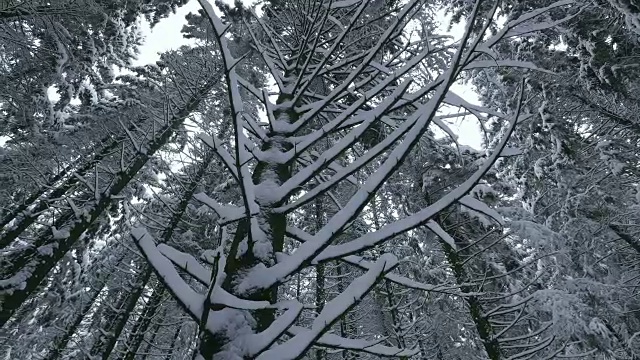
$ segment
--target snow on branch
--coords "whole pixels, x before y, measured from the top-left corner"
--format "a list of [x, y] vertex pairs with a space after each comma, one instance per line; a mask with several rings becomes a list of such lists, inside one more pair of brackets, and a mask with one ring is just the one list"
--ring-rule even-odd
[[[159, 251], [151, 235], [143, 228], [137, 228], [131, 229], [131, 237], [137, 245], [156, 273], [159, 279], [174, 296], [181, 306], [197, 321], [202, 317], [205, 297], [194, 290], [181, 278], [170, 260]], [[207, 325], [213, 325], [210, 317]]]
[[[204, 313], [205, 296], [196, 292], [180, 277], [174, 265], [186, 272], [204, 285], [211, 284], [211, 271], [207, 269], [191, 255], [183, 253], [167, 245], [163, 244], [156, 246], [150, 234], [142, 228], [134, 228], [130, 234], [157, 274], [159, 278], [174, 295], [178, 301], [196, 321], [200, 322]], [[297, 301], [291, 300], [278, 303], [273, 305], [265, 301], [254, 301], [239, 298], [227, 292], [218, 285], [214, 285], [209, 304], [223, 305], [232, 311], [270, 309], [285, 309], [284, 313], [279, 316], [262, 332], [254, 334], [250, 333], [238, 336], [231, 341], [238, 344], [245, 356], [252, 357], [262, 353], [259, 358], [264, 358], [265, 350], [274, 344], [295, 322], [303, 309], [303, 305]], [[366, 294], [371, 288], [381, 273], [390, 271], [396, 262], [393, 258], [385, 257], [379, 261], [379, 265], [369, 272], [359, 281], [354, 283], [349, 294], [349, 300], [352, 305], [340, 308], [347, 310]], [[228, 311], [210, 311], [207, 320], [206, 329], [213, 334], [219, 331], [225, 319], [229, 315]], [[337, 313], [327, 311], [320, 314], [327, 321], [334, 319]], [[314, 331], [325, 331], [318, 326], [314, 326]]]
[[[353, 219], [359, 215], [371, 198], [400, 166], [428, 128], [439, 107], [458, 73], [466, 42], [469, 37], [477, 11], [477, 6], [472, 15], [458, 50], [453, 57], [450, 68], [440, 77], [435, 92], [428, 102], [420, 105], [401, 127], [394, 131], [395, 136], [388, 136], [376, 146], [387, 147], [396, 142], [397, 144], [379, 167], [350, 199], [346, 205], [335, 214], [314, 236], [314, 240], [304, 243], [284, 262], [280, 262], [268, 268], [259, 267], [252, 270], [250, 276], [246, 276], [238, 286], [239, 292], [248, 292], [271, 287], [307, 265], [352, 254], [364, 250], [427, 222], [433, 216], [465, 195], [489, 169], [497, 157], [496, 153], [485, 166], [460, 188], [447, 196], [437, 203], [419, 213], [385, 227], [378, 231], [342, 245], [330, 246], [331, 243]], [[498, 153], [502, 150], [508, 138], [508, 135], [504, 138]], [[511, 123], [515, 126], [517, 115]], [[394, 139], [391, 144], [385, 143], [390, 139]], [[362, 161], [363, 156], [355, 162]], [[403, 136], [403, 141], [397, 142]]]
[[[309, 165], [290, 178], [282, 187], [290, 193], [296, 188], [310, 179], [331, 163], [337, 158], [349, 147], [354, 143], [377, 121], [379, 121], [383, 113], [392, 105], [401, 98], [412, 81], [407, 80], [397, 87], [391, 95], [381, 104], [372, 110], [362, 115], [366, 120], [343, 137], [329, 149], [323, 153]], [[347, 176], [341, 176], [331, 180], [326, 186], [330, 186], [336, 182], [336, 180], [341, 180], [360, 168], [352, 166], [353, 162], [348, 168], [343, 168], [343, 172]], [[359, 163], [363, 166], [373, 159], [376, 152], [372, 152], [366, 156], [361, 157]], [[380, 152], [384, 151], [387, 147], [392, 145], [395, 141], [389, 140], [383, 143], [387, 144], [380, 147]], [[399, 138], [402, 133], [398, 133], [395, 138]], [[390, 140], [393, 137], [389, 136]]]
[[[346, 338], [333, 334], [330, 333], [322, 335], [319, 339], [316, 340], [315, 345], [318, 346], [334, 349], [348, 350], [366, 353], [379, 356], [397, 358], [410, 357], [415, 355], [419, 352], [419, 348], [413, 349], [405, 349], [380, 345], [380, 343], [386, 339], [371, 340]], [[288, 335], [295, 336], [309, 330], [302, 327], [296, 326], [292, 326], [287, 331]]]
[[473, 113], [476, 117], [483, 118], [482, 113], [489, 115], [494, 116], [501, 118], [507, 118], [507, 115], [501, 113], [490, 108], [484, 107], [477, 105], [472, 104], [465, 100], [454, 92], [449, 90], [443, 102], [449, 105], [457, 107], [461, 107]]
[[[490, 217], [496, 221], [502, 226], [506, 225], [505, 224], [504, 220], [500, 214], [496, 211], [487, 206], [485, 203], [468, 195], [458, 200], [459, 203], [466, 207], [470, 209], [481, 213]], [[502, 156], [502, 153], [499, 154]]]
[[206, 269], [196, 258], [191, 255], [183, 253], [168, 245], [164, 244], [159, 244], [156, 248], [160, 254], [168, 259], [197, 280], [204, 285], [208, 285], [211, 280], [211, 270]]
[[237, 181], [239, 180], [237, 168], [235, 167], [236, 161], [228, 151], [222, 147], [217, 137], [206, 134], [200, 134], [196, 136], [206, 145], [215, 151], [218, 156]]
[[[172, 247], [165, 244], [161, 244], [156, 247], [160, 253], [168, 259], [176, 266], [202, 284], [210, 287], [212, 270], [204, 267], [196, 258], [189, 254], [184, 253]], [[263, 309], [272, 307], [269, 302], [248, 300], [239, 298], [229, 293], [217, 284], [211, 293], [211, 304], [223, 305], [235, 309], [252, 310]], [[219, 264], [219, 273], [224, 270], [224, 256]], [[223, 277], [218, 277], [219, 281]]]
[[338, 9], [350, 7], [362, 2], [362, 0], [340, 0], [342, 1], [338, 1], [330, 3], [329, 8], [332, 9]]
[[495, 46], [502, 39], [516, 36], [520, 36], [547, 29], [550, 29], [562, 23], [570, 20], [579, 14], [580, 11], [555, 21], [548, 21], [531, 24], [524, 26], [520, 26], [529, 22], [539, 16], [557, 8], [576, 4], [576, 0], [561, 0], [549, 5], [549, 6], [541, 8], [528, 12], [513, 20], [507, 22], [502, 29], [478, 46], [477, 51], [492, 53], [491, 47]]
[[317, 263], [339, 258], [365, 250], [375, 246], [385, 241], [428, 222], [438, 213], [466, 196], [489, 170], [498, 158], [508, 142], [510, 136], [514, 129], [520, 114], [520, 107], [522, 104], [522, 93], [523, 89], [521, 89], [519, 104], [516, 113], [512, 119], [504, 136], [492, 154], [479, 169], [464, 182], [446, 195], [441, 198], [433, 204], [409, 216], [389, 224], [374, 232], [368, 233], [356, 239], [346, 243], [338, 245], [333, 245], [328, 247], [315, 257], [313, 262]]
[[431, 220], [427, 222], [425, 226], [441, 239], [444, 241], [455, 250], [457, 250], [457, 246], [453, 237], [446, 232], [439, 224], [434, 221]]
[[[285, 88], [282, 77], [276, 66], [275, 61], [271, 57], [264, 47], [261, 45], [252, 29], [245, 21], [247, 31], [248, 31], [253, 41], [253, 43], [256, 47], [258, 51], [268, 68], [274, 80], [280, 91], [283, 91]], [[280, 62], [282, 68], [286, 62], [281, 56]], [[270, 40], [273, 38], [269, 36]], [[273, 46], [277, 48], [274, 43]]]
[[[452, 294], [458, 296], [463, 296], [467, 295], [455, 290], [460, 286], [436, 285], [422, 283], [401, 275], [391, 272], [384, 274], [385, 279], [404, 287], [422, 291]], [[364, 270], [369, 271], [375, 264], [359, 256], [354, 255], [350, 255], [338, 259], [343, 262]], [[301, 242], [313, 241], [313, 236], [298, 228], [289, 226], [286, 231], [287, 235]]]
[[193, 196], [195, 199], [203, 203], [210, 208], [220, 217], [219, 222], [225, 224], [237, 221], [241, 219], [247, 215], [244, 208], [231, 205], [222, 205], [204, 193], [193, 194]]
[[[311, 60], [312, 56], [308, 56], [293, 88], [298, 96], [294, 98], [294, 103], [306, 90], [317, 76], [320, 71], [334, 53], [338, 47], [342, 44], [343, 40], [349, 33], [355, 24], [357, 19], [361, 16], [370, 0], [358, 0], [362, 3], [351, 18], [347, 26], [343, 30], [338, 37], [333, 40], [333, 43], [329, 49], [323, 53], [323, 57], [320, 62], [316, 66], [314, 71], [308, 76], [304, 76]], [[321, 32], [318, 32], [314, 44], [313, 49], [317, 48], [317, 43], [320, 39]], [[322, 22], [321, 27], [326, 23], [329, 13], [328, 9]], [[363, 68], [357, 70], [357, 75], [361, 72]], [[350, 82], [354, 80], [355, 76], [347, 82]], [[344, 89], [348, 87], [347, 83]]]
[[248, 353], [252, 358], [266, 351], [291, 328], [298, 318], [304, 308], [302, 304], [296, 301], [287, 301], [282, 303], [282, 305], [286, 305], [287, 310], [273, 321], [268, 328], [261, 332], [250, 336], [250, 341], [246, 342], [251, 345]]
[[327, 330], [347, 312], [353, 307], [358, 304], [386, 273], [392, 270], [397, 265], [397, 260], [392, 254], [383, 254], [376, 262], [372, 268], [363, 275], [355, 279], [345, 290], [330, 301], [326, 303], [322, 310], [314, 320], [309, 330], [302, 331], [283, 343], [277, 345], [259, 355], [256, 360], [277, 360], [298, 359], [300, 355], [304, 354]]
[[[255, 199], [255, 187], [251, 180], [251, 176], [249, 168], [249, 163], [253, 158], [247, 149], [251, 149], [252, 147], [244, 132], [244, 123], [242, 115], [243, 109], [243, 100], [240, 93], [239, 77], [236, 71], [236, 66], [240, 60], [235, 59], [231, 54], [228, 40], [224, 35], [228, 29], [228, 25], [223, 24], [222, 20], [216, 15], [212, 6], [208, 0], [197, 0], [207, 15], [214, 30], [217, 43], [222, 54], [222, 60], [224, 67], [225, 79], [234, 133], [235, 149], [235, 166], [237, 170], [237, 177], [240, 188], [245, 209], [250, 213], [258, 213], [258, 206]], [[248, 236], [251, 239], [260, 232], [256, 219], [251, 218]]]
[[553, 75], [557, 75], [555, 72], [541, 68], [540, 68], [532, 62], [528, 61], [508, 60], [477, 60], [469, 63], [464, 66], [464, 70], [468, 70], [484, 68], [497, 67], [501, 67], [520, 68], [538, 71], [549, 74]]
[[[394, 22], [390, 25], [380, 37], [377, 43], [367, 51], [367, 55], [358, 65], [356, 68], [350, 71], [346, 79], [344, 79], [340, 85], [335, 87], [323, 100], [298, 120], [294, 125], [293, 129], [298, 129], [310, 119], [314, 117], [328, 105], [341, 95], [346, 90], [352, 85], [353, 81], [357, 79], [361, 74], [364, 69], [368, 67], [380, 50], [393, 36], [401, 24], [409, 14], [420, 2], [416, 0], [411, 0], [406, 4], [395, 18]], [[340, 44], [342, 40], [334, 42], [334, 45]], [[350, 24], [354, 22], [352, 20]]]

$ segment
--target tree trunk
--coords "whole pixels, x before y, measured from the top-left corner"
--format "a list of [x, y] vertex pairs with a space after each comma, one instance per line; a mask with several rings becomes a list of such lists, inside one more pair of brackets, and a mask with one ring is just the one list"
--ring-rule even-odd
[[105, 360], [109, 358], [127, 322], [143, 292], [148, 282], [152, 272], [149, 266], [145, 266], [138, 279], [134, 288], [123, 288], [120, 292], [116, 306], [110, 303], [112, 299], [104, 299], [107, 303], [107, 310], [100, 325], [96, 329], [98, 333], [96, 335], [97, 339], [94, 343], [89, 353], [93, 357], [99, 357]]
[[164, 295], [164, 288], [161, 284], [157, 284], [153, 292], [129, 334], [129, 338], [125, 341], [124, 346], [126, 353], [118, 357], [119, 359], [130, 360], [134, 360], [138, 350], [143, 340], [145, 333], [149, 327], [149, 325], [157, 310]]
[[115, 182], [109, 189], [107, 193], [103, 193], [95, 203], [88, 215], [70, 224], [69, 236], [62, 239], [56, 239], [53, 233], [42, 235], [46, 238], [39, 243], [57, 245], [51, 254], [35, 253], [25, 267], [15, 272], [14, 276], [19, 276], [27, 279], [22, 282], [25, 286], [16, 287], [1, 295], [0, 300], [0, 326], [4, 325], [10, 318], [14, 312], [38, 287], [45, 278], [49, 272], [84, 233], [91, 224], [97, 220], [100, 216], [113, 202], [112, 198], [120, 194], [148, 161], [159, 149], [165, 145], [175, 132], [183, 123], [186, 117], [197, 108], [200, 102], [215, 85], [215, 81], [210, 80], [199, 92], [192, 96], [190, 100], [181, 111], [177, 112], [169, 123], [150, 143], [146, 151], [139, 153], [126, 170], [117, 177]]
[[[320, 313], [324, 307], [326, 301], [325, 286], [325, 264], [319, 264], [315, 266], [316, 272], [316, 290], [315, 292], [316, 296], [315, 300], [316, 312]], [[314, 204], [315, 210], [316, 232], [322, 228], [324, 215], [322, 207], [322, 197], [317, 197]], [[323, 360], [325, 357], [326, 351], [322, 349], [316, 349], [316, 360]]]
[[[71, 176], [48, 194], [46, 198], [40, 199], [35, 206], [26, 213], [23, 212], [48, 190], [47, 186], [42, 188], [31, 196], [21, 205], [4, 218], [0, 224], [1, 228], [13, 220], [19, 217], [19, 220], [6, 230], [0, 239], [0, 249], [7, 247], [31, 225], [40, 217], [41, 213], [49, 207], [51, 199], [57, 199], [64, 196], [69, 190], [81, 181], [75, 176]], [[120, 142], [114, 139], [110, 144], [105, 147], [81, 167], [72, 172], [83, 177], [89, 172], [93, 170], [95, 166], [114, 150]], [[73, 170], [68, 168], [64, 170], [49, 182], [53, 185], [62, 178], [66, 176], [68, 170]], [[35, 247], [45, 245], [36, 243]], [[41, 238], [37, 240], [45, 240]]]

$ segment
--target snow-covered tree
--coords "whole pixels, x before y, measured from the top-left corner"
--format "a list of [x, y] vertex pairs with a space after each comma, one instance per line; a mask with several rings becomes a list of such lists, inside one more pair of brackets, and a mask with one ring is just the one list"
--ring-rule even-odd
[[[220, 224], [228, 229], [216, 249], [198, 254], [182, 252], [169, 245], [159, 245], [152, 234], [140, 227], [131, 234], [157, 275], [199, 325], [199, 359], [301, 358], [314, 346], [366, 352], [381, 356], [407, 357], [417, 353], [417, 349], [378, 345], [362, 339], [341, 336], [328, 331], [358, 305], [369, 304], [369, 294], [382, 280], [425, 292], [435, 291], [442, 284], [425, 284], [392, 270], [399, 264], [390, 247], [401, 237], [425, 226], [447, 242], [452, 238], [434, 219], [457, 201], [479, 213], [494, 214], [485, 203], [467, 197], [500, 156], [515, 126], [532, 116], [520, 111], [524, 86], [519, 89], [520, 101], [505, 112], [475, 107], [454, 94], [449, 88], [464, 71], [497, 66], [536, 68], [531, 62], [513, 60], [500, 62], [485, 59], [496, 45], [514, 37], [522, 38], [557, 24], [545, 16], [560, 9], [570, 17], [576, 10], [565, 0], [524, 14], [504, 24], [494, 35], [488, 33], [498, 9], [476, 1], [467, 19], [467, 28], [460, 42], [448, 43], [429, 26], [427, 14], [435, 8], [422, 0], [392, 3], [361, 1], [270, 1], [260, 7], [261, 16], [251, 9], [227, 9], [223, 20], [207, 0], [201, 0], [203, 18], [221, 53], [232, 137], [226, 139], [215, 132], [204, 132], [199, 138], [222, 159], [238, 188], [239, 198], [234, 201], [222, 201], [209, 192], [194, 195], [218, 214]], [[463, 107], [485, 120], [488, 113], [504, 130], [480, 165], [442, 196], [408, 214], [391, 213], [378, 219], [377, 229], [368, 224], [367, 217], [375, 197], [399, 180], [395, 178], [407, 159], [432, 140], [430, 129], [448, 130], [439, 111], [446, 104]], [[304, 273], [318, 272], [318, 265], [338, 261], [350, 265], [352, 277], [334, 297], [326, 298], [322, 307], [279, 292]], [[315, 199], [331, 199], [333, 210], [317, 228], [296, 226], [298, 219], [312, 214]], [[247, 78], [256, 66], [246, 58], [257, 53], [273, 84], [272, 89], [257, 89]], [[245, 111], [246, 104], [261, 103], [264, 117]], [[205, 285], [205, 292], [192, 287], [180, 271]], [[303, 325], [295, 325], [300, 315], [313, 310]], [[349, 332], [360, 336], [361, 329]]]
[[[461, 1], [393, 0], [267, 0], [254, 5], [196, 0], [202, 9], [188, 16], [182, 32], [193, 44], [163, 54], [157, 65], [129, 66], [141, 41], [136, 24], [144, 17], [153, 25], [185, 1], [0, 1], [0, 44], [3, 48], [0, 93], [0, 197], [0, 355], [8, 359], [343, 359], [634, 359], [640, 355], [638, 232], [638, 132], [637, 10], [630, 1], [542, 0]], [[450, 125], [456, 121], [473, 122], [485, 137], [482, 150], [464, 146]], [[448, 10], [464, 29], [459, 38], [451, 37], [437, 20]], [[454, 90], [461, 79], [476, 87], [481, 106], [458, 95]]]

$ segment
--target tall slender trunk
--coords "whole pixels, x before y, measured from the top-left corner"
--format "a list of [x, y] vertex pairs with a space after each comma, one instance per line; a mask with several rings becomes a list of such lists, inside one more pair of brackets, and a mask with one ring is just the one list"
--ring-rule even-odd
[[[185, 191], [181, 196], [180, 201], [177, 205], [169, 222], [162, 235], [160, 242], [165, 243], [170, 241], [191, 200], [196, 189], [214, 158], [215, 154], [212, 150], [207, 149], [200, 164], [189, 185], [185, 187]], [[148, 327], [150, 322], [165, 292], [163, 283], [158, 283], [155, 288], [153, 294], [138, 319], [131, 332], [132, 336], [129, 341], [125, 342], [126, 353], [120, 358], [129, 359], [134, 358], [144, 338], [144, 332]], [[130, 309], [127, 314], [132, 311], [143, 292], [136, 292], [132, 297], [129, 304]], [[152, 272], [150, 267], [145, 271], [146, 281], [147, 281]]]
[[[49, 345], [47, 355], [43, 359], [50, 360], [56, 360], [61, 358], [68, 343], [71, 339], [73, 335], [77, 333], [78, 328], [96, 302], [100, 294], [106, 286], [111, 277], [110, 272], [103, 269], [102, 268], [97, 277], [97, 286], [84, 294], [89, 298], [83, 302], [84, 303], [79, 311], [75, 312], [73, 318], [69, 325], [65, 328], [63, 333], [53, 339]], [[125, 257], [127, 253], [123, 253], [115, 259], [114, 263], [117, 264], [121, 262]]]
[[161, 284], [157, 284], [153, 292], [131, 330], [130, 329], [129, 337], [124, 343], [124, 348], [126, 352], [118, 357], [118, 359], [130, 360], [134, 359], [143, 340], [145, 333], [149, 327], [152, 319], [155, 315], [158, 308], [165, 293], [164, 288]]
[[93, 357], [99, 357], [105, 360], [109, 358], [128, 320], [146, 287], [152, 273], [151, 268], [146, 264], [133, 288], [123, 288], [120, 292], [116, 305], [111, 304], [111, 299], [105, 299], [107, 306], [106, 312], [103, 316], [103, 321], [96, 329], [97, 333], [96, 336], [99, 340], [95, 341], [89, 353]]
[[78, 312], [74, 314], [73, 320], [60, 336], [54, 338], [49, 347], [48, 354], [42, 359], [51, 360], [56, 360], [61, 358], [68, 343], [90, 310], [94, 305], [101, 291], [104, 287], [104, 285], [98, 289], [94, 289], [88, 294], [89, 298]]
[[[10, 320], [10, 321], [4, 325], [8, 327], [18, 322], [23, 322], [26, 316], [34, 311], [39, 306], [38, 299], [40, 297], [46, 296], [46, 292], [38, 291], [34, 293], [32, 297], [25, 302], [13, 315]], [[100, 223], [96, 222], [89, 227], [83, 236], [84, 239], [90, 239], [94, 238], [101, 228]], [[58, 286], [63, 284], [49, 284], [52, 282], [60, 282], [64, 279], [56, 279], [55, 277], [51, 277], [46, 280], [44, 288], [49, 289], [49, 285]], [[76, 244], [75, 248], [83, 247], [85, 244]], [[122, 257], [118, 255], [118, 259], [122, 259]], [[1, 290], [0, 292], [0, 301], [1, 299]]]
[[[391, 286], [392, 286], [388, 280], [383, 280], [385, 288], [383, 292], [387, 302], [389, 311], [391, 318], [393, 329], [391, 336], [396, 339], [397, 344], [400, 348], [404, 348], [406, 345], [402, 332], [402, 328], [399, 317], [397, 306]], [[377, 201], [375, 197], [371, 203], [374, 227], [377, 232], [381, 227], [379, 217], [380, 215]]]
[[402, 325], [400, 321], [397, 305], [396, 301], [395, 301], [390, 281], [386, 280], [384, 282], [385, 289], [384, 293], [388, 304], [389, 312], [391, 317], [393, 329], [393, 337], [395, 337], [398, 347], [405, 348], [406, 344], [404, 338]]
[[144, 359], [149, 358], [148, 354], [151, 352], [151, 349], [153, 345], [156, 341], [160, 327], [160, 323], [152, 324], [148, 331], [151, 335], [150, 339], [145, 339], [143, 335], [142, 342], [145, 343], [141, 345], [142, 347], [141, 353], [144, 354]]
[[[177, 326], [171, 339], [170, 350], [169, 354], [165, 357], [166, 360], [170, 360], [173, 356], [176, 350], [176, 343], [179, 337], [180, 333], [182, 329], [182, 326]], [[155, 333], [154, 336], [155, 338]]]
[[[316, 289], [315, 293], [316, 297], [315, 300], [316, 312], [319, 313], [323, 310], [326, 301], [325, 286], [325, 264], [318, 264], [316, 267]], [[324, 217], [322, 199], [320, 196], [316, 198], [314, 206], [315, 207], [315, 211], [316, 231], [320, 231], [323, 225], [323, 219]], [[325, 358], [326, 351], [322, 349], [316, 349], [316, 360], [321, 360]]]
[[[502, 357], [502, 351], [498, 340], [494, 338], [494, 329], [489, 319], [484, 314], [483, 306], [479, 297], [474, 295], [465, 297], [465, 300], [469, 308], [469, 312], [478, 334], [489, 359], [494, 360], [500, 360]], [[458, 252], [449, 244], [444, 241], [440, 241], [443, 251], [457, 282], [460, 286], [460, 290], [464, 293], [470, 293], [475, 291], [471, 287], [463, 284], [468, 283], [468, 277], [463, 264], [463, 260]], [[454, 232], [450, 233], [456, 243], [464, 244], [468, 242], [464, 239], [462, 239]]]
[[190, 100], [181, 110], [175, 113], [168, 125], [156, 135], [145, 150], [139, 153], [126, 169], [119, 174], [110, 188], [95, 201], [88, 215], [76, 220], [69, 225], [68, 236], [60, 239], [53, 233], [46, 234], [41, 242], [48, 245], [58, 245], [48, 253], [36, 252], [25, 266], [13, 274], [12, 278], [21, 280], [14, 288], [8, 289], [0, 298], [0, 326], [4, 325], [11, 317], [15, 310], [19, 308], [22, 304], [38, 287], [45, 278], [49, 272], [86, 231], [113, 202], [113, 198], [121, 193], [134, 178], [155, 152], [165, 145], [176, 131], [183, 123], [186, 117], [199, 106], [201, 101], [215, 85], [215, 81], [210, 80], [200, 91], [193, 95]]
[[[75, 176], [70, 176], [49, 193], [46, 197], [37, 201], [41, 196], [47, 192], [49, 186], [43, 187], [32, 195], [21, 205], [1, 220], [0, 227], [3, 227], [15, 219], [17, 221], [8, 228], [6, 228], [0, 239], [0, 249], [8, 246], [40, 217], [41, 213], [49, 207], [51, 199], [57, 199], [65, 195], [69, 190], [80, 182], [79, 178]], [[95, 166], [113, 151], [119, 143], [116, 139], [112, 141], [78, 169], [67, 168], [50, 180], [51, 185], [63, 178], [70, 171], [83, 178], [89, 172], [93, 170]], [[24, 212], [29, 206], [33, 206], [28, 212]], [[35, 247], [42, 246], [42, 244], [36, 244]], [[103, 138], [102, 142], [106, 142]]]
[[621, 226], [613, 224], [610, 224], [609, 227], [613, 232], [633, 249], [640, 255], [640, 241], [627, 233], [621, 228]]

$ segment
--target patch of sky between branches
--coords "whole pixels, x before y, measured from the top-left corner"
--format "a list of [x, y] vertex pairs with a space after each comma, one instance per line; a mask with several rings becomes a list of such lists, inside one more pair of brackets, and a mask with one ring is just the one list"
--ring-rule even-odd
[[[162, 20], [152, 30], [147, 22], [142, 21], [140, 28], [145, 37], [145, 41], [141, 48], [135, 65], [143, 65], [156, 62], [160, 58], [159, 54], [165, 51], [178, 48], [183, 45], [190, 45], [193, 41], [182, 37], [181, 29], [186, 23], [185, 16], [190, 12], [196, 13], [200, 7], [197, 0], [192, 0], [185, 5], [179, 8], [176, 13]], [[459, 143], [478, 149], [482, 148], [482, 136], [475, 117], [467, 116], [447, 119], [447, 123], [453, 132], [457, 134]], [[439, 26], [441, 33], [452, 35], [456, 40], [461, 38], [464, 31], [464, 23], [454, 24], [448, 31], [449, 18], [442, 9], [438, 14], [438, 18], [441, 19]], [[472, 104], [479, 104], [478, 96], [470, 85], [457, 81], [450, 89]], [[449, 107], [444, 113], [452, 113], [461, 111], [461, 109]], [[253, 0], [242, 0], [246, 4], [252, 4]], [[232, 0], [224, 0], [231, 5]]]
[[[133, 64], [137, 66], [154, 63], [160, 59], [160, 54], [166, 51], [179, 48], [180, 46], [193, 44], [193, 40], [186, 39], [182, 36], [181, 29], [186, 23], [185, 16], [191, 12], [196, 13], [200, 7], [196, 0], [192, 0], [168, 17], [162, 20], [152, 29], [146, 20], [140, 19], [140, 29], [145, 39], [137, 59]], [[452, 131], [458, 134], [458, 143], [478, 149], [482, 148], [482, 138], [477, 120], [467, 116], [450, 119], [446, 120]], [[478, 96], [470, 85], [457, 81], [450, 89], [472, 104], [479, 104]], [[438, 15], [441, 20], [440, 29], [443, 33], [452, 35], [455, 39], [459, 39], [464, 31], [464, 24], [455, 24], [447, 31], [450, 18], [442, 10]], [[59, 98], [54, 86], [48, 89], [48, 97], [55, 103]], [[0, 137], [0, 148], [9, 138]], [[445, 113], [453, 113], [460, 109], [451, 108]], [[252, 0], [243, 0], [244, 3], [249, 4], [253, 2]], [[224, 0], [231, 5], [232, 1]]]

